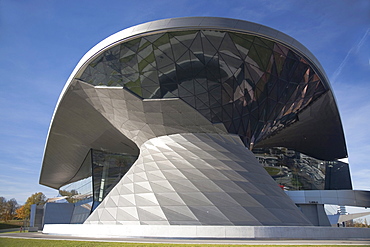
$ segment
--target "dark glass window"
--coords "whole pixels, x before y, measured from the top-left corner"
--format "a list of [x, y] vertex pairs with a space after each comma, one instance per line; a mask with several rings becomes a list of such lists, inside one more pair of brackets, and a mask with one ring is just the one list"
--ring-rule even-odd
[[90, 150], [85, 159], [78, 173], [79, 177], [84, 177], [83, 179], [63, 186], [59, 189], [60, 196], [65, 196], [66, 202], [75, 204], [75, 208], [72, 216], [71, 223], [83, 223], [90, 214], [100, 203], [131, 167], [136, 160], [137, 156], [119, 153], [109, 153], [97, 150]]
[[352, 185], [349, 168], [348, 164], [341, 162], [337, 161], [333, 161], [331, 162], [327, 162], [326, 165], [326, 170], [325, 189], [328, 190], [352, 190]]
[[280, 186], [286, 190], [328, 190], [332, 189], [336, 190], [343, 189], [352, 189], [352, 187], [348, 165], [345, 163], [337, 161], [322, 161], [289, 149], [281, 147], [276, 147], [274, 148], [257, 148], [253, 150], [258, 160], [265, 169]]
[[[111, 190], [121, 179], [131, 167], [137, 158], [137, 156], [135, 156], [124, 154], [109, 153], [101, 151], [96, 150], [92, 150], [92, 162], [93, 192], [94, 204], [96, 202], [100, 203]], [[98, 205], [94, 205], [94, 209], [95, 207]]]
[[281, 44], [273, 41], [247, 34], [210, 30], [190, 30], [188, 31], [176, 31], [151, 34], [118, 44], [106, 51], [87, 66], [80, 79], [93, 85], [122, 86], [142, 98], [168, 98], [179, 97], [202, 114], [213, 123], [218, 123], [222, 121], [229, 132], [234, 134], [238, 134], [249, 148], [251, 141], [255, 144], [263, 140], [297, 120], [297, 114], [309, 104], [327, 91], [327, 86], [323, 84], [308, 63], [300, 55]]

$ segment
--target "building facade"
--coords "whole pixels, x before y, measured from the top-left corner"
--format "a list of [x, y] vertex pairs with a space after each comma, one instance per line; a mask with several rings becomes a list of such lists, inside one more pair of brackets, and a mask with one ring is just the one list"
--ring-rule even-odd
[[[341, 198], [339, 190], [353, 195], [348, 165], [337, 160], [348, 156], [340, 117], [329, 82], [320, 64], [312, 54], [296, 40], [280, 32], [264, 26], [240, 20], [206, 17], [192, 17], [154, 21], [123, 30], [100, 42], [83, 57], [69, 78], [57, 104], [49, 131], [39, 183], [59, 190], [61, 196], [74, 205], [69, 222], [101, 225], [252, 226], [298, 226], [329, 225], [323, 214], [324, 202], [294, 195], [295, 191], [331, 191]], [[348, 205], [367, 205], [370, 199], [366, 192]]]

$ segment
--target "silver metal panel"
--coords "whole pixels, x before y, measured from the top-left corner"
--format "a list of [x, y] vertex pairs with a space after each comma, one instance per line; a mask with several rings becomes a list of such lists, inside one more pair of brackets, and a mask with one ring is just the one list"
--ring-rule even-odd
[[[140, 145], [140, 155], [135, 163], [120, 182], [111, 191], [103, 201], [87, 220], [84, 224], [117, 224], [118, 221], [102, 214], [106, 207], [112, 208], [114, 201], [120, 202], [115, 207], [125, 211], [124, 215], [133, 214], [125, 209], [132, 209], [134, 203], [140, 224], [176, 224], [213, 225], [310, 225], [298, 209], [278, 186], [258, 162], [250, 151], [246, 150], [237, 136], [213, 133], [185, 133], [161, 136], [152, 138]], [[146, 175], [147, 182], [136, 182], [138, 175], [142, 180], [146, 167], [144, 161], [146, 156], [150, 156], [161, 174], [157, 176]], [[215, 166], [209, 152], [221, 152], [225, 158]], [[189, 163], [186, 169], [179, 160], [185, 160]], [[135, 188], [132, 190], [121, 190], [131, 184]], [[234, 170], [231, 164], [236, 164], [241, 168]], [[238, 176], [228, 176], [230, 171], [235, 172]], [[129, 194], [134, 195], [134, 200], [127, 200]], [[248, 167], [255, 167], [255, 172], [248, 171]], [[116, 200], [116, 196], [125, 198], [126, 200]], [[205, 144], [208, 146], [208, 150], [204, 150]], [[152, 186], [159, 183], [163, 186]], [[174, 210], [178, 207], [182, 212]], [[152, 170], [148, 174], [156, 172]]]

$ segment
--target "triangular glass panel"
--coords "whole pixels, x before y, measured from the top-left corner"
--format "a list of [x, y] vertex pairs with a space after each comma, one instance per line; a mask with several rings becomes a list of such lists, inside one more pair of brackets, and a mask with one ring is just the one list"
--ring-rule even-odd
[[194, 84], [194, 91], [196, 95], [206, 93], [208, 93], [207, 86], [207, 81], [206, 79], [198, 78], [200, 79], [195, 79], [193, 80]]
[[229, 33], [229, 34], [235, 45], [239, 53], [241, 58], [244, 60], [247, 56], [249, 51], [252, 44], [253, 43], [249, 40], [245, 39], [245, 37], [246, 36], [242, 37], [239, 35], [233, 33]]
[[181, 57], [180, 57], [176, 60], [176, 64], [186, 70], [190, 72], [191, 70], [191, 55], [190, 57], [191, 52], [187, 50], [187, 51], [183, 53]]
[[144, 54], [146, 53], [142, 51], [148, 50], [146, 51], [152, 51], [152, 46], [151, 42], [150, 42], [146, 39], [145, 38], [141, 38], [140, 43], [138, 48], [137, 53], [140, 53]]
[[166, 33], [159, 33], [155, 34], [152, 34], [144, 37], [142, 38], [151, 43], [154, 43], [159, 39], [168, 34]]
[[293, 51], [289, 49], [288, 54], [287, 52], [287, 57], [288, 57], [295, 60], [299, 61], [301, 58], [300, 56]]
[[222, 121], [222, 108], [220, 107], [216, 108], [212, 108], [211, 111], [211, 122], [214, 123], [221, 123]]
[[158, 86], [147, 86], [142, 88], [142, 97], [145, 98], [161, 98], [161, 94], [160, 87]]
[[164, 33], [155, 40], [151, 40], [151, 43], [158, 49], [159, 49], [164, 52], [167, 51], [171, 51], [170, 48], [170, 38], [168, 33]]
[[239, 59], [241, 56], [238, 49], [235, 46], [234, 42], [231, 38], [229, 34], [230, 33], [226, 33], [222, 42], [218, 50], [220, 54], [226, 54], [231, 57], [234, 57], [235, 59]]
[[177, 86], [177, 82], [176, 73], [170, 73], [166, 74], [161, 74], [159, 75], [159, 79], [160, 85], [170, 85], [168, 84], [174, 85], [176, 84]]
[[222, 103], [222, 101], [220, 100], [222, 96], [222, 87], [220, 83], [213, 83], [209, 81], [208, 82], [208, 90], [210, 97], [210, 104], [213, 105], [221, 105]]
[[198, 75], [204, 68], [204, 64], [192, 53], [190, 53], [191, 64], [191, 68], [193, 72], [193, 76], [194, 75], [198, 77]]
[[145, 71], [147, 72], [143, 72], [140, 76], [141, 85], [144, 87], [149, 86], [157, 86], [159, 85], [158, 72], [156, 71]]
[[129, 41], [122, 44], [123, 45], [127, 48], [131, 50], [136, 53], [138, 49], [141, 39], [139, 37], [138, 39], [134, 39]]
[[156, 64], [155, 57], [153, 52], [152, 52], [145, 58], [138, 56], [138, 71], [141, 73], [148, 71], [152, 71], [156, 70]]
[[[220, 64], [222, 64], [221, 69], [222, 70], [223, 70], [230, 76], [236, 74], [236, 72], [240, 70], [240, 68], [243, 64], [243, 61], [236, 57], [230, 56], [230, 54], [222, 53], [220, 53], [220, 58], [219, 56]], [[226, 68], [227, 66], [227, 70]]]
[[[174, 61], [178, 62], [178, 61], [184, 54], [189, 52], [189, 51], [188, 47], [187, 47], [180, 42], [178, 41], [174, 38], [172, 38], [171, 41], [171, 47], [173, 55], [173, 57]], [[182, 59], [185, 60], [187, 59]]]
[[204, 64], [203, 51], [202, 46], [201, 35], [198, 31], [192, 43], [189, 48], [189, 50], [196, 56], [200, 56], [198, 57], [202, 59], [203, 60], [199, 60]]
[[218, 51], [217, 50], [214, 46], [208, 39], [204, 34], [204, 31], [202, 31], [201, 36], [202, 40], [203, 52], [204, 56], [204, 60], [205, 64], [206, 64], [211, 61], [213, 57], [217, 54]]
[[208, 94], [206, 93], [202, 93], [204, 94], [200, 94], [196, 95], [196, 108], [197, 110], [204, 109], [209, 109]]
[[261, 63], [259, 67], [264, 71], [266, 71], [268, 65], [271, 59], [272, 51], [272, 50], [258, 45], [254, 45], [254, 46], [259, 57], [259, 59]]
[[174, 64], [174, 61], [168, 56], [160, 50], [159, 49], [155, 49], [154, 52], [156, 63], [158, 69], [161, 69], [170, 65]]
[[185, 67], [184, 68], [181, 66], [177, 64], [176, 65], [176, 77], [179, 84], [181, 84], [181, 83], [192, 79], [193, 78], [190, 63], [188, 64], [184, 64]]
[[306, 77], [304, 76], [308, 77], [308, 73], [307, 76], [306, 76], [307, 70], [309, 67], [310, 66], [304, 63], [300, 62], [299, 62], [295, 70], [293, 71], [292, 76], [290, 80], [294, 82], [300, 82], [305, 81]]
[[195, 108], [195, 97], [193, 96], [189, 96], [191, 97], [181, 97], [182, 101], [183, 100], [191, 106]]
[[246, 63], [247, 62], [255, 66], [256, 67], [260, 68], [262, 71], [264, 67], [263, 64], [262, 64], [256, 48], [256, 45], [253, 44], [250, 49], [250, 50], [246, 59]]
[[136, 53], [127, 47], [123, 44], [121, 44], [120, 48], [120, 52], [119, 61], [122, 62], [126, 62], [131, 60], [133, 56], [135, 56]]
[[181, 31], [171, 32], [170, 34], [170, 38], [171, 36], [175, 38], [187, 47], [190, 47], [197, 34], [200, 31], [194, 30], [190, 30], [186, 31]]
[[222, 106], [223, 111], [222, 113], [223, 121], [232, 121], [232, 114], [233, 108], [232, 110], [233, 106], [232, 103], [227, 104]]
[[281, 44], [275, 43], [274, 44], [273, 51], [285, 57], [287, 56], [289, 49]]
[[200, 113], [207, 119], [209, 120], [211, 117], [210, 109], [198, 109], [197, 107], [197, 109], [199, 112]]
[[[222, 76], [221, 71], [219, 63], [219, 58], [217, 54], [216, 55], [212, 57], [208, 57], [205, 59], [209, 59], [206, 62], [206, 67], [205, 65], [206, 71], [207, 79], [215, 81], [219, 80]], [[223, 76], [227, 76], [224, 72], [224, 74]]]
[[[178, 91], [179, 97], [184, 98], [182, 97], [187, 97], [191, 96], [192, 98], [194, 95], [194, 94], [193, 90], [195, 89], [192, 89], [187, 86], [186, 87], [187, 82], [182, 83], [184, 84], [178, 85]], [[191, 90], [193, 91], [192, 92], [187, 90], [189, 89]], [[192, 85], [192, 82], [188, 82], [191, 83]]]
[[244, 105], [240, 104], [240, 102], [233, 102], [233, 116], [234, 120], [236, 118], [240, 118], [242, 114], [243, 110], [243, 106]]
[[226, 33], [227, 32], [221, 31], [207, 30], [203, 30], [202, 33], [213, 46], [216, 50], [218, 50], [224, 37]]
[[222, 104], [224, 105], [229, 104], [233, 102], [233, 90], [232, 80], [229, 80], [224, 83], [223, 82], [222, 89]]
[[244, 74], [245, 72], [245, 77], [248, 83], [254, 88], [254, 86], [260, 79], [264, 72], [262, 71], [257, 67], [251, 64], [247, 63], [245, 63], [245, 67]]
[[265, 48], [269, 49], [273, 49], [274, 45], [274, 42], [261, 37], [255, 37], [254, 42], [256, 44]]
[[177, 84], [170, 84], [166, 85], [161, 85], [160, 90], [161, 88], [161, 92], [162, 98], [178, 98]]

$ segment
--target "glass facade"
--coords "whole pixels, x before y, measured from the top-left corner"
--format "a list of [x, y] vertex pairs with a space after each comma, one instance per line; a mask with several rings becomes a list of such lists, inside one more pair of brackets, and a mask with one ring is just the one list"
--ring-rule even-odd
[[328, 86], [319, 77], [307, 61], [296, 52], [279, 43], [253, 35], [225, 31], [205, 30], [187, 30], [152, 34], [129, 40], [115, 46], [104, 52], [89, 64], [79, 79], [92, 85], [121, 86], [129, 90], [142, 98], [180, 98], [194, 108], [213, 123], [223, 123], [230, 133], [238, 134], [248, 148], [298, 120], [298, 113], [318, 98], [328, 90]]
[[59, 196], [67, 196], [66, 201], [70, 203], [74, 203], [75, 207], [72, 216], [71, 223], [83, 223], [90, 214], [102, 201], [111, 190], [125, 174], [130, 168], [137, 158], [138, 157], [126, 154], [110, 153], [97, 150], [90, 150], [81, 167], [79, 172], [84, 171], [85, 178], [81, 180], [62, 186], [59, 190]]
[[276, 182], [285, 190], [328, 190], [332, 189], [336, 190], [341, 189], [352, 189], [352, 185], [349, 171], [348, 164], [337, 161], [325, 161], [316, 159], [298, 152], [281, 147], [274, 148], [266, 148], [254, 149], [253, 151], [259, 161]]
[[135, 156], [124, 154], [108, 153], [101, 151], [93, 150], [92, 155], [92, 172], [93, 188], [94, 208], [97, 207], [111, 190], [121, 179], [131, 167], [137, 158], [137, 156]]

